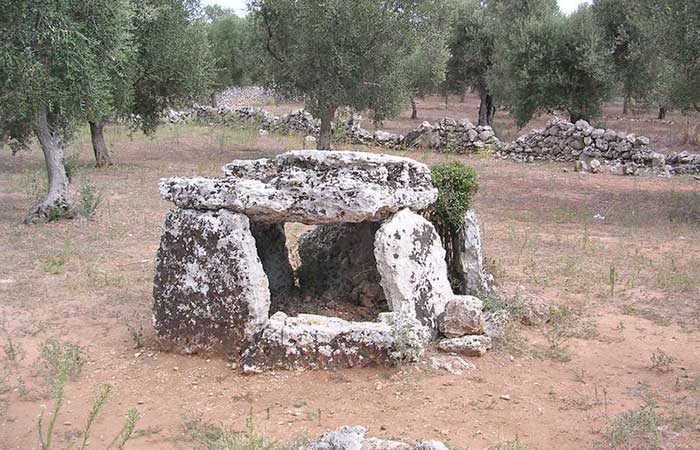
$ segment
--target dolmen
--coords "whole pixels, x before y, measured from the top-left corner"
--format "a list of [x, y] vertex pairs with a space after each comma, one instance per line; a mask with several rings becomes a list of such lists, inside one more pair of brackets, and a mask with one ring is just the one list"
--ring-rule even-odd
[[[429, 342], [444, 338], [441, 345], [458, 354], [481, 355], [491, 344], [484, 332], [483, 306], [477, 297], [454, 294], [449, 280], [444, 248], [433, 224], [420, 213], [427, 211], [439, 196], [426, 165], [408, 158], [363, 152], [299, 150], [264, 159], [235, 161], [223, 167], [223, 178], [171, 178], [160, 180], [160, 196], [176, 205], [166, 216], [156, 262], [153, 315], [157, 336], [185, 352], [220, 351], [239, 362], [245, 374], [274, 369], [331, 369], [375, 364], [384, 365], [417, 360]], [[283, 311], [271, 311], [271, 296], [300, 291], [312, 292], [325, 291], [382, 306], [376, 321], [358, 322], [311, 314], [288, 315]], [[463, 277], [477, 287], [485, 285], [478, 228], [474, 231], [476, 218], [470, 210], [468, 236], [463, 247], [465, 273]], [[298, 223], [317, 226], [299, 239], [300, 267], [295, 271], [290, 263], [284, 223]]]

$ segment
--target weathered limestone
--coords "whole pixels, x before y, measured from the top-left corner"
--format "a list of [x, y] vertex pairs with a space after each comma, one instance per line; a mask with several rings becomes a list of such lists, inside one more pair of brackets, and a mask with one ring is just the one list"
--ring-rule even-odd
[[437, 318], [443, 313], [446, 303], [454, 297], [447, 275], [447, 268], [445, 260], [445, 251], [434, 227], [427, 219], [405, 208], [383, 224], [376, 234], [374, 252], [378, 270], [381, 276], [381, 284], [391, 310], [416, 317], [425, 325], [434, 330], [438, 328]]
[[439, 329], [442, 334], [448, 338], [484, 334], [485, 322], [483, 312], [483, 303], [478, 298], [470, 296], [455, 296], [452, 300], [448, 301], [445, 306], [444, 312], [439, 318]]
[[405, 359], [412, 360], [422, 355], [426, 332], [420, 325], [410, 319], [398, 318], [396, 314], [388, 313], [380, 315], [380, 322], [349, 322], [338, 318], [305, 314], [293, 318], [279, 311], [271, 317], [267, 325], [253, 343], [242, 355], [243, 372], [253, 373], [268, 369], [329, 369], [364, 366], [372, 364], [394, 364]]
[[225, 209], [245, 214], [255, 221], [271, 223], [297, 222], [307, 224], [374, 222], [382, 221], [404, 207], [422, 211], [437, 199], [437, 190], [432, 186], [429, 167], [407, 158], [358, 152], [344, 152], [301, 150], [282, 154], [273, 159], [235, 161], [224, 168], [227, 179], [190, 178], [173, 178], [161, 180], [161, 196], [182, 208], [213, 210]]
[[456, 245], [458, 252], [458, 257], [455, 262], [457, 269], [458, 283], [461, 287], [461, 293], [472, 295], [479, 295], [490, 290], [490, 276], [484, 271], [481, 237], [477, 216], [474, 210], [469, 210], [465, 213], [464, 220], [464, 224], [458, 235]]
[[198, 211], [183, 209], [176, 209], [169, 212], [166, 218], [157, 259], [157, 265], [154, 286], [154, 326], [159, 336], [174, 342], [182, 349], [189, 352], [201, 349], [222, 349], [228, 353], [234, 353], [245, 346], [267, 321], [270, 302], [268, 282], [258, 255], [247, 217], [227, 211]]
[[255, 222], [250, 222], [251, 234], [255, 237], [257, 251], [268, 279], [269, 287], [271, 295], [275, 296], [289, 292], [294, 287], [294, 274], [289, 259], [288, 250], [286, 244], [286, 237], [283, 224], [270, 224]]
[[465, 336], [457, 338], [445, 339], [438, 343], [438, 349], [448, 353], [455, 353], [467, 356], [483, 356], [491, 346], [492, 343], [491, 338], [485, 335], [480, 335], [476, 336]]
[[317, 441], [310, 443], [305, 450], [448, 450], [448, 447], [443, 443], [439, 441], [419, 441], [413, 444], [410, 444], [398, 441], [373, 438], [365, 438], [366, 431], [364, 427], [360, 426], [344, 426], [335, 431], [326, 433], [320, 437]]
[[336, 300], [345, 300], [364, 306], [386, 309], [386, 299], [379, 283], [380, 279], [374, 255], [374, 236], [380, 224], [369, 222], [363, 222], [358, 224], [336, 224], [322, 225], [304, 234], [299, 238], [298, 249], [301, 265], [298, 271], [299, 283], [305, 290], [323, 298], [331, 298]]
[[[481, 336], [486, 327], [481, 302], [475, 297], [454, 295], [448, 276], [445, 252], [435, 227], [415, 211], [425, 210], [437, 197], [427, 167], [410, 159], [358, 152], [294, 151], [269, 159], [233, 162], [225, 167], [225, 179], [177, 178], [161, 181], [161, 195], [179, 206], [168, 214], [163, 232], [154, 289], [154, 321], [157, 332], [186, 350], [219, 349], [240, 360], [243, 371], [251, 373], [269, 369], [337, 368], [414, 361], [423, 353], [425, 343], [439, 335], [453, 338], [440, 344], [469, 355], [483, 353], [490, 343]], [[457, 270], [472, 290], [480, 292], [489, 284], [483, 271], [478, 224], [471, 212], [459, 244], [461, 268]], [[347, 302], [337, 311], [344, 315], [349, 304], [362, 305], [361, 318], [378, 314], [378, 321], [355, 322], [305, 313], [291, 317], [280, 311], [268, 319], [272, 294], [277, 310], [307, 312], [307, 308], [335, 309], [336, 302]], [[284, 223], [289, 221], [320, 225], [300, 238], [298, 249], [302, 264], [295, 275], [289, 260]], [[329, 305], [313, 305], [315, 300]]]

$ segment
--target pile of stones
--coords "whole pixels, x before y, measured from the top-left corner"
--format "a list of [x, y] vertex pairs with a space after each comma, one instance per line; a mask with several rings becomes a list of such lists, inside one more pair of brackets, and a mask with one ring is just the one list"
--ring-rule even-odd
[[558, 117], [547, 122], [545, 128], [533, 130], [526, 134], [517, 138], [514, 142], [504, 145], [497, 154], [501, 157], [523, 162], [532, 162], [536, 160], [545, 160], [565, 162], [576, 162], [577, 170], [596, 173], [604, 169], [602, 164], [606, 164], [611, 172], [622, 175], [636, 175], [642, 170], [664, 174], [675, 174], [700, 172], [700, 155], [691, 155], [685, 152], [668, 156], [653, 150], [650, 146], [649, 138], [632, 134], [626, 134], [609, 129], [595, 128], [582, 119], [574, 124]]
[[[421, 215], [436, 201], [438, 193], [431, 181], [429, 167], [408, 158], [360, 152], [294, 151], [269, 159], [235, 161], [225, 166], [223, 178], [173, 178], [161, 180], [161, 196], [177, 206], [167, 214], [158, 253], [154, 289], [154, 325], [159, 336], [188, 352], [210, 349], [220, 350], [240, 361], [243, 372], [252, 373], [268, 369], [336, 368], [413, 361], [420, 357], [427, 343], [435, 340], [442, 351], [480, 356], [490, 347], [481, 300], [475, 297], [455, 294], [451, 288], [443, 247], [434, 225]], [[323, 291], [355, 293], [365, 301], [385, 304], [375, 322], [356, 322], [304, 313], [291, 317], [279, 310], [270, 316], [271, 296], [306, 288], [305, 279], [341, 279], [340, 284], [324, 282], [313, 285]], [[469, 292], [480, 292], [487, 288], [489, 278], [484, 270], [475, 212], [469, 211], [458, 241], [463, 279]], [[291, 269], [283, 224], [293, 222], [319, 226], [301, 239], [302, 266], [297, 274]]]

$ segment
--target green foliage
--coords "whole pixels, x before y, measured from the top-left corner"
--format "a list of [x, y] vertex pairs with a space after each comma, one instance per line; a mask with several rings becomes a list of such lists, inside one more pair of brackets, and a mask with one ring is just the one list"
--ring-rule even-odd
[[246, 418], [245, 429], [241, 432], [236, 432], [220, 427], [207, 424], [203, 424], [198, 421], [190, 422], [186, 424], [186, 430], [195, 442], [195, 450], [278, 450], [279, 446], [274, 442], [267, 439], [258, 433], [255, 426], [255, 416], [252, 408]]
[[700, 111], [700, 31], [700, 0], [680, 0], [672, 2], [663, 2], [652, 0], [647, 0], [651, 3], [650, 14], [654, 19], [653, 24], [655, 34], [659, 39], [659, 47], [665, 58], [667, 69], [662, 78], [670, 104], [683, 110], [694, 109]]
[[179, 105], [208, 93], [210, 89], [210, 64], [211, 60], [204, 22], [199, 17], [199, 0], [133, 0], [136, 6], [136, 13], [134, 17], [134, 39], [137, 50], [137, 74], [133, 82], [134, 90], [134, 101], [128, 111], [141, 117], [139, 125], [146, 133], [154, 132], [163, 111], [167, 108]]
[[589, 120], [600, 113], [602, 102], [610, 95], [611, 79], [608, 55], [604, 49], [602, 37], [593, 22], [593, 16], [590, 7], [582, 7], [569, 17], [558, 14], [551, 14], [540, 17], [530, 17], [516, 22], [507, 35], [500, 36], [503, 41], [497, 48], [494, 67], [490, 73], [490, 83], [499, 101], [511, 111], [518, 124], [522, 126], [539, 113], [555, 111], [566, 111], [572, 121], [584, 118]]
[[401, 100], [406, 99], [406, 81], [402, 69], [403, 61], [410, 50], [411, 35], [417, 14], [417, 1], [402, 2], [400, 8], [391, 2], [330, 0], [325, 2], [284, 0], [256, 0], [251, 2], [252, 14], [260, 40], [267, 50], [266, 64], [275, 88], [293, 93], [303, 93], [306, 98], [306, 107], [328, 127], [338, 107], [347, 106], [360, 110], [369, 109], [374, 112], [374, 120], [380, 120], [397, 111]]
[[491, 69], [496, 40], [495, 31], [490, 22], [486, 7], [478, 0], [468, 0], [463, 2], [453, 23], [448, 41], [450, 56], [446, 68], [446, 83], [448, 90], [455, 93], [462, 94], [471, 88], [480, 93], [488, 93], [487, 72]]
[[57, 377], [59, 382], [65, 374], [65, 377], [76, 377], [80, 372], [84, 361], [80, 347], [74, 344], [53, 339], [49, 339], [42, 344], [40, 348], [40, 355], [44, 366], [49, 372], [48, 376]]
[[4, 0], [0, 3], [3, 13], [0, 17], [0, 105], [0, 134], [5, 134], [17, 142], [24, 143], [34, 131], [36, 116], [42, 110], [46, 111], [51, 132], [65, 140], [69, 139], [76, 124], [90, 115], [109, 113], [114, 101], [110, 74], [128, 57], [129, 37], [127, 26], [130, 20], [131, 9], [127, 0], [63, 1], [54, 0], [28, 3]]
[[635, 0], [594, 0], [592, 10], [595, 22], [601, 31], [605, 46], [615, 67], [614, 78], [621, 88], [623, 96], [627, 99], [632, 99], [642, 102], [650, 100], [656, 86], [658, 68], [663, 66], [660, 60], [660, 52], [655, 44], [654, 29], [647, 6], [648, 2]]
[[453, 20], [456, 10], [455, 1], [423, 1], [419, 6], [419, 14], [423, 20], [416, 22], [413, 37], [413, 50], [405, 60], [404, 68], [411, 94], [421, 97], [430, 94], [435, 93], [445, 80], [446, 65], [449, 55], [447, 44], [448, 27]]
[[229, 87], [244, 84], [252, 79], [256, 78], [255, 55], [258, 49], [253, 41], [253, 29], [251, 21], [244, 17], [240, 17], [229, 10], [213, 9], [209, 5], [206, 9], [209, 22], [206, 27], [214, 71], [213, 87], [219, 91]]
[[431, 168], [432, 181], [439, 192], [438, 198], [433, 210], [434, 220], [443, 224], [450, 230], [454, 232], [458, 231], [464, 223], [464, 215], [471, 207], [472, 200], [478, 189], [478, 182], [476, 173], [474, 169], [459, 162], [454, 162], [436, 165]]

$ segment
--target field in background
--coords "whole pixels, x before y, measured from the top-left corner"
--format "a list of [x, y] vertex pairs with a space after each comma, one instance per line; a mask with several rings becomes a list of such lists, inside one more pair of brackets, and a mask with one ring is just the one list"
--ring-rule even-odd
[[[348, 424], [363, 424], [372, 436], [409, 440], [438, 438], [457, 448], [482, 449], [517, 438], [531, 450], [630, 449], [697, 449], [700, 436], [700, 186], [694, 178], [622, 177], [564, 172], [565, 164], [526, 165], [476, 156], [464, 157], [415, 152], [406, 155], [430, 164], [456, 158], [476, 167], [482, 184], [475, 206], [481, 218], [486, 257], [503, 300], [523, 292], [541, 296], [562, 307], [551, 325], [540, 328], [515, 327], [492, 353], [474, 362], [478, 368], [459, 376], [433, 370], [425, 363], [394, 368], [291, 373], [283, 371], [245, 378], [223, 358], [163, 353], [154, 338], [150, 313], [154, 259], [163, 218], [170, 205], [158, 199], [158, 178], [176, 175], [219, 175], [221, 165], [235, 158], [258, 158], [301, 147], [301, 136], [258, 136], [256, 131], [186, 126], [163, 126], [153, 138], [134, 135], [119, 127], [109, 127], [106, 135], [117, 165], [104, 170], [93, 170], [89, 137], [83, 132], [69, 153], [78, 167], [77, 185], [89, 179], [104, 195], [97, 217], [30, 227], [20, 223], [42, 184], [43, 163], [38, 149], [15, 156], [0, 153], [0, 334], [0, 450], [37, 448], [36, 418], [43, 405], [51, 405], [51, 340], [80, 347], [81, 371], [67, 384], [65, 406], [57, 423], [56, 442], [62, 445], [81, 428], [101, 383], [114, 384], [114, 397], [97, 420], [90, 448], [105, 448], [123, 422], [128, 408], [137, 407], [143, 416], [129, 450], [210, 448], [203, 429], [221, 437], [221, 429], [241, 430], [252, 409], [259, 433], [286, 442]], [[475, 119], [474, 98], [465, 103], [451, 102], [448, 110], [442, 109], [439, 99], [425, 99], [419, 107], [421, 120], [412, 122], [404, 117], [384, 123], [384, 129], [403, 131], [426, 119], [434, 121], [446, 115]], [[672, 146], [684, 118], [670, 113], [671, 126], [613, 118], [618, 105], [611, 105], [604, 120], [609, 127], [646, 134]], [[502, 116], [495, 124], [507, 134], [513, 131]]]
[[[607, 128], [649, 137], [652, 141], [652, 147], [664, 153], [686, 151], [700, 153], [700, 114], [696, 112], [685, 114], [675, 111], [669, 112], [664, 120], [657, 120], [658, 110], [653, 109], [648, 111], [638, 110], [623, 117], [621, 100], [605, 104], [602, 117], [592, 123], [596, 127]], [[451, 117], [457, 119], [466, 118], [476, 124], [479, 105], [478, 95], [468, 94], [463, 103], [459, 97], [450, 96], [446, 105], [443, 97], [429, 96], [418, 100], [418, 119], [411, 119], [411, 109], [407, 109], [398, 117], [385, 121], [380, 128], [393, 133], [404, 133], [415, 128], [424, 121], [436, 122], [445, 117]], [[498, 111], [495, 117], [494, 128], [499, 138], [504, 141], [511, 141], [533, 128], [541, 128], [553, 115], [543, 115], [534, 119], [522, 129], [518, 129], [515, 123], [506, 111]], [[256, 105], [276, 114], [283, 114], [303, 107], [303, 103], [283, 103], [275, 104], [272, 99], [259, 99]], [[363, 120], [363, 126], [369, 130], [375, 130], [371, 120]]]

